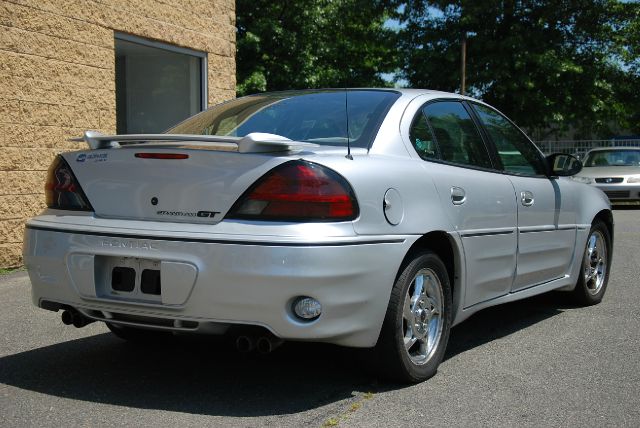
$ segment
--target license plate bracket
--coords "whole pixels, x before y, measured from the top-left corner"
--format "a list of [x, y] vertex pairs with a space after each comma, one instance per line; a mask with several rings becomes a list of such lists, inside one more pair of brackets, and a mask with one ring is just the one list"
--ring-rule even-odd
[[141, 275], [141, 283], [140, 287], [143, 294], [161, 296], [161, 274], [160, 270], [152, 269], [143, 269]]
[[95, 273], [96, 293], [97, 297], [121, 300], [145, 302], [150, 303], [162, 303], [161, 261], [155, 260], [131, 257], [96, 256]]
[[112, 269], [111, 276], [111, 285], [112, 289], [116, 291], [127, 292], [132, 292], [135, 288], [136, 276], [136, 272], [134, 268], [117, 266]]

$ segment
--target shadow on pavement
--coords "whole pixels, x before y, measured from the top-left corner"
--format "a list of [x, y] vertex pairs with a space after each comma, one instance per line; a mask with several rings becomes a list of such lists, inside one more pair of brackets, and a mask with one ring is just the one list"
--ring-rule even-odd
[[564, 309], [572, 309], [577, 307], [569, 299], [567, 293], [559, 292], [552, 292], [519, 301], [493, 307], [480, 311], [452, 329], [447, 350], [444, 359], [446, 360], [464, 352], [500, 338], [504, 337], [535, 324], [562, 313]]
[[353, 391], [371, 391], [371, 380], [350, 356], [352, 351], [334, 346], [299, 343], [286, 344], [268, 356], [238, 354], [227, 341], [206, 339], [180, 339], [164, 341], [161, 345], [145, 346], [126, 343], [109, 334], [101, 334], [0, 358], [0, 382], [10, 385], [51, 395], [86, 401], [138, 408], [157, 409], [207, 415], [248, 416], [277, 415], [299, 412], [351, 397]]
[[[171, 340], [155, 346], [135, 345], [123, 342], [110, 334], [100, 334], [0, 358], [0, 382], [20, 388], [72, 399], [137, 408], [156, 409], [207, 415], [246, 416], [278, 415], [305, 411], [351, 397], [354, 391], [380, 392], [405, 386], [380, 383], [363, 367], [363, 352], [329, 345], [298, 343], [287, 343], [268, 356], [238, 354], [227, 340], [206, 338]], [[446, 359], [522, 329], [561, 313], [561, 301], [551, 294], [485, 310], [453, 329]]]

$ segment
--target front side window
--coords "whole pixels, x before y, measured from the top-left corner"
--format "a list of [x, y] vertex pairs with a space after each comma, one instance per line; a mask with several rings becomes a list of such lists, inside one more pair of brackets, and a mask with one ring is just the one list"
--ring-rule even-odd
[[498, 155], [503, 165], [503, 169], [507, 172], [516, 174], [535, 175], [544, 175], [546, 171], [545, 164], [539, 152], [522, 132], [505, 117], [496, 111], [485, 106], [473, 103], [473, 106], [486, 130], [497, 149]]
[[436, 159], [458, 164], [487, 168], [492, 167], [489, 155], [478, 131], [470, 115], [461, 103], [456, 101], [440, 101], [427, 104], [415, 119], [410, 132], [410, 139], [419, 155], [424, 159]]

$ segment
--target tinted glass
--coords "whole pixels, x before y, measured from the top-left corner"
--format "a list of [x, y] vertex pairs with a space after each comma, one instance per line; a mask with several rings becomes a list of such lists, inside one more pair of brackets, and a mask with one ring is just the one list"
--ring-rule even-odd
[[436, 143], [431, 129], [424, 114], [420, 110], [414, 121], [410, 130], [410, 139], [419, 156], [424, 159], [440, 159]]
[[474, 104], [473, 106], [490, 137], [495, 145], [502, 163], [505, 171], [518, 174], [535, 175], [540, 175], [545, 174], [546, 170], [545, 164], [540, 153], [522, 132], [507, 119], [499, 113], [485, 106]]
[[595, 151], [589, 153], [584, 162], [584, 167], [607, 166], [640, 166], [640, 150], [604, 150], [600, 151]]
[[461, 103], [452, 101], [430, 103], [422, 109], [426, 116], [436, 142], [437, 158], [455, 163], [486, 168], [491, 168], [492, 166], [487, 150], [470, 115]]
[[336, 90], [334, 91], [306, 91], [263, 94], [241, 98], [212, 108], [181, 123], [166, 132], [184, 134], [232, 136], [242, 137], [255, 132], [275, 134], [294, 140], [326, 145], [347, 145], [347, 132], [353, 147], [369, 147], [388, 109], [400, 95], [394, 91]]

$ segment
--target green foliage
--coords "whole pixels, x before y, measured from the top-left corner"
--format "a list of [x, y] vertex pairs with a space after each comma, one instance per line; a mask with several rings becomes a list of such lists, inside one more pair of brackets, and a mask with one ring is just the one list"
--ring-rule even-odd
[[570, 126], [585, 136], [595, 132], [607, 138], [610, 126], [640, 131], [639, 65], [640, 33], [639, 2], [620, 2], [612, 0], [495, 0], [419, 1], [406, 2], [403, 21], [406, 25], [399, 37], [404, 60], [401, 76], [412, 86], [458, 91], [460, 87], [460, 56], [462, 35], [467, 33], [467, 92], [496, 106], [539, 139], [548, 138], [550, 129], [563, 130]]
[[14, 273], [19, 272], [26, 270], [24, 267], [18, 267], [16, 268], [0, 268], [0, 276]]
[[[462, 33], [467, 34], [467, 93], [498, 107], [537, 139], [550, 138], [554, 132], [573, 128], [577, 138], [595, 135], [605, 138], [611, 136], [610, 128], [640, 131], [640, 2], [607, 0], [315, 0], [237, 0], [237, 94], [242, 95], [270, 90], [328, 87], [375, 87], [390, 85], [380, 75], [400, 69], [398, 76], [411, 86], [458, 92], [460, 85], [460, 50]], [[390, 17], [401, 21], [400, 33], [383, 25]]]
[[397, 69], [396, 32], [384, 26], [385, 22], [393, 13], [389, 3], [378, 0], [238, 0], [236, 4], [237, 16], [237, 93], [242, 95], [269, 90], [328, 87], [376, 87], [388, 85], [380, 75]]

